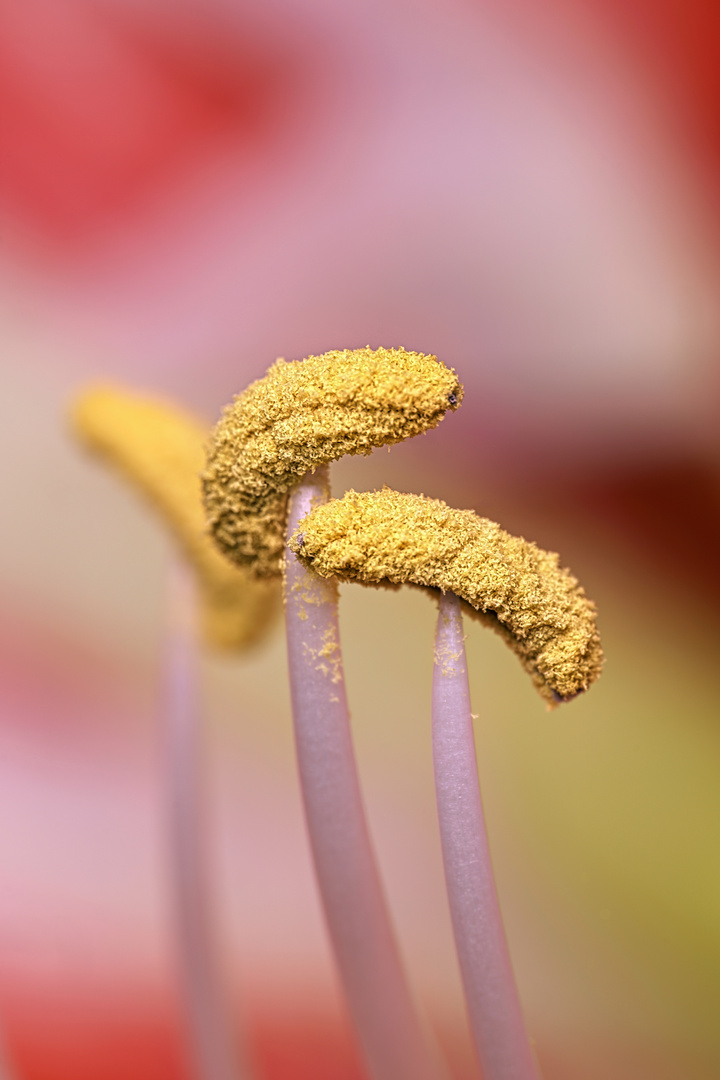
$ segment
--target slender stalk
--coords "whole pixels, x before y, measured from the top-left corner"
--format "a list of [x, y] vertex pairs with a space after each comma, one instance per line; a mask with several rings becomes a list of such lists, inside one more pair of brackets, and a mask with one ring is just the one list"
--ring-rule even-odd
[[215, 948], [207, 875], [202, 789], [201, 746], [198, 690], [195, 589], [191, 570], [176, 562], [172, 567], [169, 585], [169, 624], [166, 637], [163, 697], [164, 741], [169, 799], [169, 841], [177, 933], [189, 1049], [196, 1080], [251, 1080], [252, 1073], [230, 1025]]
[[[353, 1022], [372, 1080], [436, 1080], [444, 1074], [424, 1033], [409, 994], [390, 921], [366, 823], [350, 729], [339, 640], [336, 583], [308, 572], [288, 551], [285, 572], [285, 595], [289, 668], [298, 762], [307, 824], [326, 921]], [[290, 498], [288, 536], [312, 507], [327, 500], [329, 493], [326, 467], [306, 476]]]
[[452, 592], [441, 594], [435, 642], [432, 702], [432, 734], [436, 793], [445, 876], [457, 950], [473, 1035], [485, 1080], [539, 1080], [540, 1075], [529, 1043], [514, 979], [495, 886], [480, 791], [473, 732], [460, 601]]

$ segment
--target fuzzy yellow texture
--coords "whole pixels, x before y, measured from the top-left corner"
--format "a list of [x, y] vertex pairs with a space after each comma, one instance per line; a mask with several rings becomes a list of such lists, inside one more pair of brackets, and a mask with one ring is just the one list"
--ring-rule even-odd
[[207, 530], [201, 496], [200, 474], [204, 466], [209, 428], [191, 414], [160, 401], [112, 386], [96, 386], [85, 391], [75, 402], [72, 411], [73, 430], [85, 446], [109, 462], [152, 502], [166, 522], [198, 576], [201, 628], [204, 639], [212, 646], [223, 649], [243, 649], [261, 637], [280, 610], [279, 589], [272, 583], [261, 582], [227, 561], [216, 548]]
[[552, 704], [574, 697], [598, 678], [604, 660], [595, 621], [595, 608], [571, 573], [559, 566], [559, 557], [502, 530], [500, 526], [469, 511], [454, 510], [441, 501], [410, 494], [400, 494], [387, 488], [379, 492], [350, 493], [315, 509], [303, 519], [288, 546], [320, 576], [356, 581], [368, 585], [400, 585], [406, 583], [454, 592], [480, 617], [498, 630], [516, 652], [541, 694]]
[[434, 428], [448, 410], [458, 408], [463, 393], [455, 373], [432, 356], [396, 349], [366, 349], [334, 351], [295, 362], [277, 361], [263, 378], [250, 385], [225, 411], [214, 432], [203, 480], [204, 495], [209, 525], [221, 550], [238, 565], [249, 566], [258, 577], [273, 577], [281, 574], [288, 490], [308, 471], [349, 454], [369, 454], [374, 447], [395, 443]]

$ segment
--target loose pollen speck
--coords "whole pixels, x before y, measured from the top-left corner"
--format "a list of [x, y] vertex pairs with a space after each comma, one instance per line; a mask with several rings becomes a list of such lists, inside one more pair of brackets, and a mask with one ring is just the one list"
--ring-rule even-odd
[[603, 656], [595, 620], [596, 609], [570, 572], [560, 567], [558, 556], [501, 529], [497, 524], [467, 511], [454, 510], [441, 501], [385, 489], [379, 492], [347, 494], [313, 510], [300, 524], [304, 543], [299, 544], [297, 532], [289, 546], [302, 561], [321, 576], [371, 585], [399, 586], [406, 583], [455, 593], [469, 605], [473, 613], [498, 631], [517, 654], [537, 688], [550, 704], [567, 701], [586, 689], [600, 676]]
[[434, 428], [449, 409], [456, 409], [462, 401], [462, 389], [454, 372], [432, 356], [399, 349], [366, 349], [335, 351], [293, 362], [278, 360], [263, 378], [250, 385], [226, 410], [214, 432], [203, 478], [204, 497], [209, 525], [218, 546], [236, 564], [249, 567], [259, 578], [281, 575], [288, 490], [307, 472], [349, 454], [369, 454], [373, 448], [398, 442]]

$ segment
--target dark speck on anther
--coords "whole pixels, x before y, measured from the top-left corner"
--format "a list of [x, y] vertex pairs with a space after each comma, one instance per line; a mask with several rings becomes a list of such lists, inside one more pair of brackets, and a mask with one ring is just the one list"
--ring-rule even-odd
[[300, 532], [302, 533], [298, 533], [296, 538], [298, 546], [302, 548], [304, 545], [304, 533]]
[[448, 402], [451, 407], [457, 406], [457, 395], [453, 392], [451, 392], [448, 397]]

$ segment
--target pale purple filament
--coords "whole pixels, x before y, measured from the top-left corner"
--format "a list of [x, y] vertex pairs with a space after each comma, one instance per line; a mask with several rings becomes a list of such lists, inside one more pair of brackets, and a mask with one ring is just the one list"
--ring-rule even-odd
[[432, 700], [432, 733], [436, 795], [446, 882], [457, 950], [472, 1031], [485, 1080], [539, 1080], [539, 1072], [528, 1040], [508, 952], [494, 880], [479, 786], [470, 702], [460, 601], [451, 591], [440, 596], [435, 645]]
[[[289, 551], [286, 559], [285, 596], [289, 669], [298, 761], [306, 818], [319, 886], [333, 948], [354, 1025], [373, 1080], [436, 1080], [444, 1074], [425, 1036], [408, 991], [387, 909], [366, 823], [350, 729], [339, 643], [336, 582], [322, 579], [307, 571]], [[307, 475], [290, 497], [288, 536], [312, 507], [326, 501], [329, 494], [326, 468]]]
[[231, 1026], [216, 956], [208, 887], [202, 797], [201, 747], [198, 692], [195, 588], [191, 570], [176, 562], [172, 567], [169, 592], [169, 623], [166, 636], [163, 701], [166, 766], [170, 801], [169, 818], [171, 872], [188, 1039], [196, 1080], [249, 1080], [253, 1074]]

